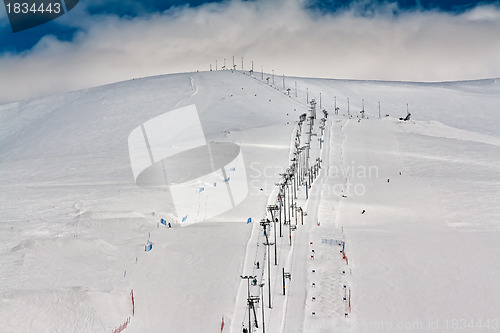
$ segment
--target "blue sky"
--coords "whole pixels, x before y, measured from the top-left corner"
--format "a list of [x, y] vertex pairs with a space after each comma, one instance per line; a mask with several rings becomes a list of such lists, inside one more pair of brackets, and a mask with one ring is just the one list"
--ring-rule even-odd
[[[134, 77], [195, 70], [208, 70], [210, 63], [215, 68], [215, 60], [234, 57], [254, 60], [258, 67], [291, 75], [390, 80], [435, 81], [469, 79], [500, 76], [500, 1], [449, 0], [349, 1], [322, 0], [182, 1], [81, 0], [74, 9], [54, 21], [20, 32], [12, 33], [4, 6], [0, 11], [0, 102], [32, 97], [73, 89], [80, 89]], [[313, 55], [310, 51], [311, 47], [318, 50]], [[42, 85], [40, 77], [46, 78]]]
[[[213, 1], [197, 0], [185, 1], [175, 0], [163, 1], [159, 0], [125, 1], [114, 0], [108, 1], [83, 1], [79, 3], [79, 12], [70, 14], [77, 17], [83, 12], [90, 16], [107, 15], [115, 15], [119, 17], [136, 17], [163, 12], [174, 7], [181, 7], [185, 6], [196, 7], [209, 3], [220, 3], [224, 1]], [[83, 29], [82, 27], [69, 26], [58, 20], [21, 32], [12, 33], [9, 26], [4, 21], [0, 28], [0, 53], [9, 52], [19, 53], [30, 49], [46, 35], [52, 35], [63, 41], [71, 41], [77, 32]], [[500, 0], [496, 1], [462, 0], [401, 0], [393, 2], [398, 4], [398, 10], [393, 14], [397, 15], [401, 11], [423, 10], [421, 11], [439, 11], [458, 14], [482, 4], [493, 3], [500, 4]], [[359, 14], [364, 15], [370, 15], [376, 7], [388, 1], [358, 1], [312, 0], [304, 2], [303, 8], [312, 12], [317, 11], [326, 14], [334, 13], [348, 9], [354, 3], [359, 3]]]

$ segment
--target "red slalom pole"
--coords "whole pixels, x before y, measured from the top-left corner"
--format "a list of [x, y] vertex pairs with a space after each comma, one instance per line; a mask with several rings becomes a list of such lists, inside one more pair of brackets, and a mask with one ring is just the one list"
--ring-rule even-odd
[[348, 304], [349, 308], [349, 312], [351, 312], [351, 289], [349, 289], [349, 303]]
[[131, 290], [131, 297], [133, 309], [133, 312], [132, 314], [134, 317], [135, 313], [135, 304], [133, 290]]

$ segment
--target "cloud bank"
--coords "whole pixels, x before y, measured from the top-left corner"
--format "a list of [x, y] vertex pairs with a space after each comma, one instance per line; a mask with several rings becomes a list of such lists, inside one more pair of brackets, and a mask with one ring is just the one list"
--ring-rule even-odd
[[71, 17], [71, 12], [60, 19], [62, 23], [80, 29], [72, 41], [61, 41], [47, 35], [32, 49], [21, 54], [4, 54], [0, 56], [0, 102], [7, 102], [70, 90], [75, 90], [137, 77], [209, 69], [210, 63], [215, 70], [215, 59], [220, 70], [224, 57], [230, 66], [234, 54], [239, 70], [243, 56], [246, 70], [253, 59], [256, 72], [263, 66], [264, 71], [296, 76], [363, 79], [421, 81], [437, 81], [500, 77], [500, 7], [491, 5], [479, 6], [460, 14], [452, 14], [436, 11], [399, 11], [396, 4], [382, 4], [363, 14], [354, 6], [331, 15], [306, 9], [300, 2], [259, 0], [252, 2], [233, 1], [203, 5], [195, 8], [179, 7], [153, 14], [149, 13], [135, 17], [118, 17], [114, 15], [88, 15], [80, 2], [81, 10]]

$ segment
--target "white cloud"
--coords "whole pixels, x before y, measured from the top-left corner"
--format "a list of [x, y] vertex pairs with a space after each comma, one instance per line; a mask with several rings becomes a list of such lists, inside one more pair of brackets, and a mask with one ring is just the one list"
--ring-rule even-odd
[[464, 14], [465, 18], [471, 21], [498, 21], [500, 18], [500, 11], [492, 5], [484, 5], [486, 6], [482, 6], [474, 8], [468, 12]]
[[78, 89], [136, 77], [183, 71], [208, 70], [211, 62], [214, 68], [216, 58], [220, 67], [224, 57], [230, 65], [232, 55], [236, 56], [238, 68], [244, 55], [247, 66], [253, 59], [257, 70], [262, 64], [269, 73], [273, 68], [277, 74], [341, 78], [430, 81], [500, 77], [500, 8], [492, 6], [478, 7], [464, 14], [454, 15], [438, 12], [401, 12], [396, 17], [391, 13], [397, 9], [394, 4], [384, 5], [367, 17], [358, 15], [354, 8], [330, 16], [304, 10], [299, 2], [287, 1], [279, 2], [262, 0], [254, 2], [233, 1], [220, 4], [210, 4], [195, 8], [182, 7], [157, 14], [127, 19], [109, 15], [105, 16], [83, 17], [77, 22], [67, 14], [64, 19], [82, 27], [84, 32], [77, 35], [73, 42], [61, 42], [50, 36], [44, 38], [35, 48], [23, 55], [5, 55], [0, 58], [0, 76], [2, 84], [0, 102], [32, 97], [61, 91]]

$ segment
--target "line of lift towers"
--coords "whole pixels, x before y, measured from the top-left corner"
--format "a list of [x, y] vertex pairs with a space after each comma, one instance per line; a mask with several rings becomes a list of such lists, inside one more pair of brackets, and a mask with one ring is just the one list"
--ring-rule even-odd
[[[320, 134], [312, 132], [317, 119], [316, 102], [313, 98], [309, 104], [309, 115], [303, 113], [299, 118], [294, 139], [294, 152], [288, 168], [281, 175], [281, 180], [275, 184], [279, 189], [275, 204], [267, 206], [268, 215], [260, 221], [264, 233], [267, 258], [268, 307], [272, 309], [271, 288], [271, 246], [274, 246], [274, 265], [278, 265], [277, 236], [284, 237], [284, 230], [288, 229], [289, 246], [292, 246], [292, 232], [296, 230], [299, 224], [303, 226], [305, 213], [302, 207], [297, 205], [297, 194], [303, 185], [307, 201], [312, 184], [319, 174], [322, 160], [318, 156], [311, 165], [310, 160], [310, 153], [312, 138], [314, 136], [318, 137], [320, 150], [323, 144], [323, 136], [325, 129], [328, 113], [324, 108], [319, 128]], [[265, 333], [264, 302], [264, 283], [260, 283], [261, 296], [252, 296], [250, 292], [250, 281], [255, 285], [257, 281], [257, 276], [248, 276], [240, 276], [247, 281], [248, 330], [244, 329], [243, 332], [249, 332], [253, 324], [258, 328], [258, 320], [255, 306], [260, 300], [262, 304], [262, 328]], [[291, 274], [282, 268], [283, 296], [286, 291], [286, 279], [291, 280]], [[270, 240], [271, 223], [273, 228], [274, 241]], [[306, 137], [306, 142], [302, 145], [302, 137]]]

